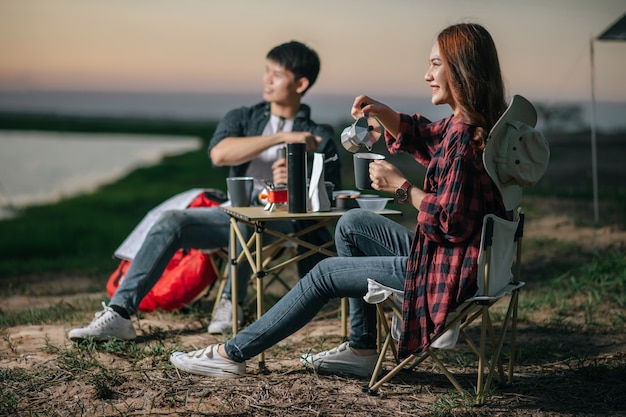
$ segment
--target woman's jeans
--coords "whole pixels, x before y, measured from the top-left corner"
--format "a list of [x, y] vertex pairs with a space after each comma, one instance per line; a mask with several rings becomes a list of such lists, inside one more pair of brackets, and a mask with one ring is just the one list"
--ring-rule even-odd
[[[226, 247], [230, 248], [229, 242], [230, 234], [230, 216], [219, 208], [194, 208], [181, 210], [172, 210], [164, 212], [156, 223], [151, 228], [109, 304], [123, 306], [131, 315], [135, 314], [141, 301], [157, 282], [176, 251], [180, 249], [214, 249]], [[246, 293], [251, 271], [248, 262], [242, 262], [237, 265], [239, 302], [242, 303]], [[292, 233], [294, 229], [294, 221], [272, 222], [272, 228], [287, 233]], [[243, 235], [247, 239], [252, 235], [253, 229], [240, 223], [240, 229]], [[230, 278], [224, 290], [225, 297], [230, 298], [231, 288]], [[241, 249], [238, 242], [238, 254]]]
[[375, 280], [382, 284], [403, 291], [408, 255], [413, 235], [412, 231], [387, 218], [362, 209], [352, 209], [342, 216], [337, 224], [335, 236], [338, 257], [328, 258], [320, 262], [266, 313], [239, 333], [225, 344], [226, 351], [231, 359], [241, 362], [257, 355], [300, 329], [310, 321], [330, 299], [346, 297], [350, 298], [350, 323], [351, 327], [350, 346], [362, 349], [376, 349], [376, 307], [367, 303], [362, 298], [367, 292], [367, 277]]

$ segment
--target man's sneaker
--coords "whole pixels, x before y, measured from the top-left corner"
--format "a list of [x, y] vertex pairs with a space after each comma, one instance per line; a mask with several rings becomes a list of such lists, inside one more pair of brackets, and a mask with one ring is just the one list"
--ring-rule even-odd
[[85, 339], [90, 337], [99, 340], [114, 338], [126, 340], [132, 340], [136, 338], [136, 333], [131, 320], [124, 318], [103, 302], [103, 311], [97, 312], [94, 319], [87, 327], [74, 329], [69, 332], [69, 338], [73, 340]]
[[241, 363], [228, 359], [223, 358], [218, 352], [218, 345], [214, 344], [200, 350], [193, 351], [188, 353], [180, 352], [173, 352], [170, 357], [171, 363], [178, 369], [194, 374], [206, 376], [228, 378], [236, 378], [246, 375], [246, 367], [245, 362]]
[[[208, 332], [211, 334], [219, 334], [232, 332], [232, 301], [222, 295], [219, 302], [216, 310], [208, 327]], [[243, 308], [238, 305], [238, 319], [240, 328], [243, 324]]]
[[362, 356], [357, 356], [349, 346], [349, 342], [345, 342], [339, 346], [330, 350], [321, 352], [317, 354], [303, 354], [300, 362], [308, 368], [330, 373], [341, 373], [364, 377], [371, 376], [374, 370], [378, 358], [377, 354]]

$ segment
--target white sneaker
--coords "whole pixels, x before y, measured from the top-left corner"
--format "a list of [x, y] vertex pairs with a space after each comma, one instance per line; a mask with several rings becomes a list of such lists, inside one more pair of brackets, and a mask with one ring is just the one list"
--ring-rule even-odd
[[378, 358], [377, 354], [362, 356], [356, 355], [353, 350], [349, 347], [349, 342], [346, 342], [333, 349], [315, 354], [305, 354], [301, 356], [301, 363], [308, 368], [331, 373], [341, 373], [353, 375], [361, 377], [367, 377], [372, 375]]
[[194, 374], [205, 376], [228, 378], [236, 378], [246, 375], [246, 367], [245, 362], [241, 363], [228, 359], [223, 358], [218, 352], [218, 345], [214, 344], [200, 350], [193, 351], [188, 353], [180, 352], [173, 352], [170, 357], [171, 363], [178, 369]]
[[124, 318], [111, 308], [107, 306], [102, 301], [103, 311], [95, 313], [95, 317], [87, 327], [74, 329], [69, 332], [69, 338], [73, 340], [78, 340], [91, 337], [98, 340], [113, 338], [128, 340], [132, 340], [136, 338], [136, 333], [131, 320]]
[[[208, 327], [208, 332], [211, 334], [215, 334], [232, 333], [232, 301], [222, 295], [219, 302], [216, 310]], [[238, 305], [238, 319], [240, 328], [243, 324], [243, 308]]]

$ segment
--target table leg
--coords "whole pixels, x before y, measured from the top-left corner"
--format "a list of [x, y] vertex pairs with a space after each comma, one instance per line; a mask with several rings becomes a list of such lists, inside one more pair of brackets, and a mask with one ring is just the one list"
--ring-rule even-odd
[[238, 299], [237, 272], [236, 264], [237, 256], [236, 247], [237, 243], [235, 230], [237, 227], [237, 223], [235, 219], [231, 218], [230, 221], [230, 264], [231, 292], [232, 314], [232, 333], [234, 337], [238, 331]]
[[344, 297], [345, 298], [341, 298], [341, 319], [342, 335], [342, 339], [345, 341], [349, 340], [348, 339], [347, 319], [348, 303], [348, 299]]
[[[256, 265], [257, 295], [257, 321], [264, 313], [263, 305], [264, 299], [264, 281], [265, 273], [263, 265], [263, 233], [265, 227], [263, 223], [258, 223], [255, 225], [256, 247], [256, 257], [255, 261]], [[263, 351], [258, 356], [259, 369], [261, 373], [267, 374], [269, 371], [265, 364], [265, 356]]]

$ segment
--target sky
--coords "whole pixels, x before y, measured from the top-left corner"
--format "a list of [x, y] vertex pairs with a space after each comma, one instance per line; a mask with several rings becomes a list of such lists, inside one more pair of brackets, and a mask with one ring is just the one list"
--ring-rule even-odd
[[[590, 41], [626, 13], [626, 2], [622, 0], [384, 0], [319, 0], [313, 1], [277, 0], [104, 0], [0, 0], [0, 90], [103, 90], [107, 91], [260, 92], [266, 53], [275, 45], [292, 39], [305, 42], [320, 54], [323, 69], [311, 94], [378, 94], [405, 96], [430, 94], [424, 79], [429, 53], [438, 32], [448, 25], [461, 22], [478, 22], [488, 29], [496, 42], [508, 92], [549, 103], [573, 100], [588, 100], [591, 92], [590, 69]], [[594, 46], [595, 58], [596, 96], [598, 100], [626, 102], [626, 42], [596, 42]]]

